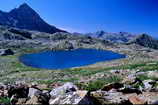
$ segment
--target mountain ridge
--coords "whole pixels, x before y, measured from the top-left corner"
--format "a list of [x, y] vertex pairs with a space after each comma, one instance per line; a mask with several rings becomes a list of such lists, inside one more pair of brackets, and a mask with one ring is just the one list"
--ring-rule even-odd
[[90, 33], [86, 34], [86, 35], [94, 37], [101, 39], [107, 40], [115, 43], [123, 43], [127, 42], [132, 39], [137, 35], [126, 32], [122, 32], [114, 33], [106, 32], [102, 30], [92, 33]]
[[21, 5], [17, 8], [10, 10], [12, 11], [6, 12], [0, 11], [0, 25], [10, 26], [11, 27], [15, 27], [20, 29], [24, 29], [37, 31], [49, 33], [63, 32], [67, 32], [66, 31], [59, 29], [54, 26], [50, 25], [44, 21], [36, 11], [31, 8], [28, 4], [25, 3]]
[[146, 34], [141, 34], [143, 35], [140, 35], [129, 41], [127, 44], [138, 44], [145, 47], [156, 49], [158, 49], [158, 40], [157, 40], [154, 38]]

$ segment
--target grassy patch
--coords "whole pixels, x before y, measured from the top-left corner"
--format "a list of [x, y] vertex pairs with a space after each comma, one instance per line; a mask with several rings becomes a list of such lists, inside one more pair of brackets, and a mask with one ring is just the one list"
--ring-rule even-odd
[[147, 76], [148, 75], [143, 74], [136, 77], [138, 78], [142, 81], [146, 80], [150, 79], [152, 79]]
[[100, 89], [103, 88], [104, 85], [109, 83], [113, 83], [120, 82], [122, 79], [120, 77], [116, 76], [110, 76], [112, 77], [98, 79], [94, 81], [92, 81], [87, 84], [80, 83], [76, 83], [77, 86], [82, 90], [95, 91]]
[[50, 84], [58, 82], [64, 83], [67, 82], [74, 82], [80, 79], [76, 78], [68, 78], [66, 79], [62, 79], [48, 80], [41, 80], [37, 81], [38, 83], [43, 84]]
[[0, 97], [0, 104], [9, 105], [10, 105], [10, 100], [11, 99], [7, 98], [2, 97], [1, 99]]
[[150, 65], [150, 63], [146, 65], [139, 69], [142, 71], [145, 71], [158, 70], [158, 62], [154, 62], [156, 63], [151, 63]]
[[69, 74], [76, 75], [77, 74], [78, 75], [85, 76], [89, 76], [95, 74], [99, 72], [102, 72], [104, 70], [91, 70], [87, 69], [77, 68], [78, 69], [69, 70], [65, 71], [69, 73]]
[[136, 77], [143, 81], [146, 80], [150, 80], [148, 79], [152, 80], [156, 80], [157, 82], [158, 78], [154, 77], [149, 77], [145, 74], [143, 74]]
[[42, 84], [51, 84], [56, 81], [53, 80], [38, 80], [37, 83]]
[[[118, 66], [111, 67], [107, 67], [103, 69], [93, 69], [95, 70], [86, 69], [78, 68], [71, 70], [67, 69], [69, 70], [64, 70], [67, 72], [72, 74], [76, 74], [84, 76], [87, 76], [95, 74], [101, 72], [112, 70], [120, 70], [131, 69], [131, 70], [135, 69], [133, 70], [138, 69], [143, 69], [144, 67], [148, 68], [147, 67], [149, 68], [149, 66], [146, 66], [146, 63], [142, 63], [138, 64], [130, 64]], [[150, 67], [153, 68], [153, 67], [154, 66]]]
[[20, 63], [18, 60], [14, 62], [12, 62], [12, 66], [15, 68], [15, 72], [17, 72], [20, 71], [18, 72], [23, 71], [39, 71], [41, 69], [29, 67], [24, 65], [25, 64]]

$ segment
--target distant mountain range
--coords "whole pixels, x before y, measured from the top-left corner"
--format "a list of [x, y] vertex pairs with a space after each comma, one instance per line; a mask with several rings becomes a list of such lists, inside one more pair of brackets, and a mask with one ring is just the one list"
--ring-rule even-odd
[[114, 43], [130, 44], [136, 44], [146, 47], [154, 49], [158, 49], [158, 40], [154, 38], [149, 35], [145, 34], [135, 35], [137, 34], [131, 34], [127, 32], [111, 33], [103, 31], [96, 31], [98, 32], [90, 33], [85, 34], [85, 35], [101, 39], [113, 42]]
[[49, 33], [62, 32], [66, 32], [64, 31], [59, 29], [51, 25], [50, 25], [47, 23], [42, 19], [41, 18], [30, 6], [25, 3], [23, 4], [18, 8], [16, 8], [10, 11], [11, 12], [6, 12], [0, 11], [0, 25], [10, 26], [11, 27], [15, 27], [21, 29], [25, 29], [38, 31], [43, 32]]
[[123, 32], [115, 33], [111, 33], [103, 31], [96, 31], [98, 32], [91, 33], [87, 33], [86, 35], [98, 38], [110, 41], [112, 42], [123, 43], [127, 42], [136, 37], [136, 35], [128, 33], [129, 32]]
[[[0, 11], [0, 41], [8, 40], [12, 39], [21, 40], [30, 39], [34, 40], [32, 36], [32, 34], [36, 34], [39, 32], [45, 32], [41, 35], [46, 35], [46, 33], [54, 34], [54, 37], [65, 36], [65, 32], [68, 33], [55, 27], [50, 25], [43, 20], [42, 19], [31, 7], [24, 3], [25, 4], [23, 4], [17, 8], [14, 9], [9, 12], [4, 12]], [[126, 32], [111, 33], [103, 31], [96, 31], [98, 32], [84, 34], [78, 33], [74, 33], [70, 34], [70, 33], [66, 36], [69, 36], [71, 40], [72, 36], [72, 35], [76, 37], [74, 38], [81, 39], [80, 42], [93, 43], [89, 40], [92, 38], [107, 41], [111, 43], [133, 44], [137, 44], [142, 46], [151, 48], [156, 49], [158, 49], [158, 40], [157, 40], [146, 34], [138, 35], [133, 34]], [[31, 34], [29, 30], [33, 30], [34, 32], [32, 33]], [[85, 41], [85, 39], [87, 39], [90, 41]], [[80, 37], [80, 36], [84, 36], [81, 38]], [[9, 28], [12, 27], [14, 28]], [[84, 37], [87, 36], [89, 37]]]

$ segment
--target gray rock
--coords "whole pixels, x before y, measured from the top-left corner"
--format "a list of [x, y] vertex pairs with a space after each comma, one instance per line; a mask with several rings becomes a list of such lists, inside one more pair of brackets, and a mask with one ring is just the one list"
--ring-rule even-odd
[[68, 83], [70, 82], [66, 83], [62, 86], [60, 87], [58, 87], [54, 89], [50, 92], [51, 97], [54, 97], [52, 98], [57, 97], [60, 95], [63, 95], [69, 92], [72, 92], [78, 90], [77, 86], [76, 86], [72, 83]]
[[95, 98], [97, 100], [102, 104], [104, 105], [105, 104], [125, 104], [123, 103], [129, 104], [128, 98], [133, 95], [135, 94], [128, 94], [124, 95], [122, 92], [110, 91], [109, 92], [103, 91], [94, 91], [96, 92], [91, 92], [91, 97]]
[[29, 92], [28, 97], [29, 98], [31, 99], [27, 101], [27, 104], [33, 104], [38, 103], [44, 105], [48, 105], [49, 100], [50, 98], [50, 94], [48, 93], [44, 93], [41, 91], [37, 89], [33, 88], [29, 88]]
[[49, 103], [50, 105], [55, 104], [64, 104], [79, 105], [93, 105], [93, 101], [88, 97], [88, 92], [86, 91], [78, 91], [74, 92], [70, 92], [64, 95], [58, 97], [52, 100], [52, 98]]
[[28, 97], [32, 98], [34, 96], [38, 94], [43, 93], [39, 90], [34, 88], [29, 88], [29, 92]]
[[146, 91], [150, 91], [156, 83], [156, 81], [152, 80], [145, 80], [143, 81], [144, 87], [145, 92]]

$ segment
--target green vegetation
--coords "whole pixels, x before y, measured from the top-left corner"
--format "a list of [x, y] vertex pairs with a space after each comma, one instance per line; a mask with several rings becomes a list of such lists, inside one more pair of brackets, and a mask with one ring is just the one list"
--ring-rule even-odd
[[[88, 79], [94, 77], [97, 74], [106, 74], [110, 75], [109, 73], [111, 73], [108, 71], [115, 70], [128, 70], [126, 69], [133, 70], [138, 70], [145, 71], [154, 70], [158, 70], [158, 61], [153, 61], [149, 60], [145, 61], [135, 62], [130, 59], [130, 61], [128, 60], [124, 60], [123, 63], [119, 59], [116, 63], [120, 64], [119, 66], [115, 65], [115, 66], [96, 67], [92, 68], [86, 67], [77, 68], [54, 71], [52, 70], [47, 70], [29, 67], [19, 62], [18, 56], [24, 53], [31, 53], [39, 51], [43, 50], [41, 49], [32, 49], [34, 48], [27, 49], [23, 48], [25, 49], [20, 49], [19, 53], [15, 55], [10, 56], [6, 56], [0, 57], [0, 70], [1, 68], [0, 75], [0, 81], [5, 82], [12, 82], [20, 80], [23, 80], [29, 82], [37, 81], [39, 83], [51, 84], [52, 83], [59, 82], [63, 83], [64, 82], [73, 82], [75, 83], [81, 80]], [[89, 90], [93, 90], [99, 86], [102, 86], [103, 83], [109, 83], [116, 81], [116, 82], [120, 81], [118, 77], [114, 77], [114, 75], [111, 75], [113, 77], [110, 78], [102, 79], [101, 80], [99, 76], [93, 79], [94, 83], [92, 82], [87, 86], [85, 87], [89, 88]], [[140, 78], [143, 80], [148, 78], [144, 76], [144, 78], [142, 75], [142, 77], [138, 77]], [[93, 88], [91, 89], [88, 87], [95, 87]], [[102, 83], [102, 80], [103, 81], [105, 82]], [[96, 87], [95, 86], [95, 84], [97, 84]]]
[[1, 97], [0, 100], [0, 104], [9, 105], [10, 105], [10, 99], [8, 98]]
[[14, 62], [10, 62], [12, 63], [12, 67], [13, 67], [17, 70], [14, 72], [27, 71], [39, 71], [41, 69], [29, 67], [24, 65], [25, 64], [20, 63], [18, 60]]
[[138, 78], [142, 81], [151, 79], [149, 80], [156, 80], [157, 82], [158, 78], [154, 77], [150, 77], [146, 74], [140, 74], [142, 75], [138, 75], [137, 78]]
[[146, 65], [139, 69], [142, 71], [145, 71], [158, 70], [158, 62], [156, 60], [155, 62], [151, 62], [146, 64]]
[[64, 83], [67, 82], [74, 82], [80, 79], [76, 78], [68, 78], [66, 79], [61, 79], [47, 80], [41, 80], [37, 81], [37, 83], [42, 84], [50, 84], [58, 82]]
[[152, 79], [147, 76], [148, 75], [143, 74], [136, 77], [138, 78], [142, 81], [149, 79]]
[[110, 76], [110, 77], [98, 79], [94, 81], [91, 81], [87, 84], [80, 83], [76, 83], [77, 86], [82, 90], [95, 91], [100, 89], [103, 88], [104, 85], [106, 84], [120, 82], [122, 79], [120, 77], [116, 76]]
[[91, 82], [87, 85], [89, 86], [84, 87], [85, 89], [86, 90], [91, 91], [95, 91], [100, 89], [105, 85], [105, 81], [101, 80], [97, 80], [93, 82]]
[[81, 68], [71, 69], [73, 70], [69, 69], [65, 70], [65, 74], [67, 71], [68, 75], [70, 72], [72, 75], [76, 74], [84, 76], [87, 76], [95, 74], [100, 72], [104, 72], [112, 70], [124, 70], [128, 69], [132, 70], [136, 70], [138, 69], [142, 71], [147, 71], [154, 70], [158, 69], [158, 62], [156, 61], [154, 62], [145, 62], [137, 64], [130, 64], [118, 66], [111, 67], [107, 67], [103, 69], [93, 69], [93, 70]]

